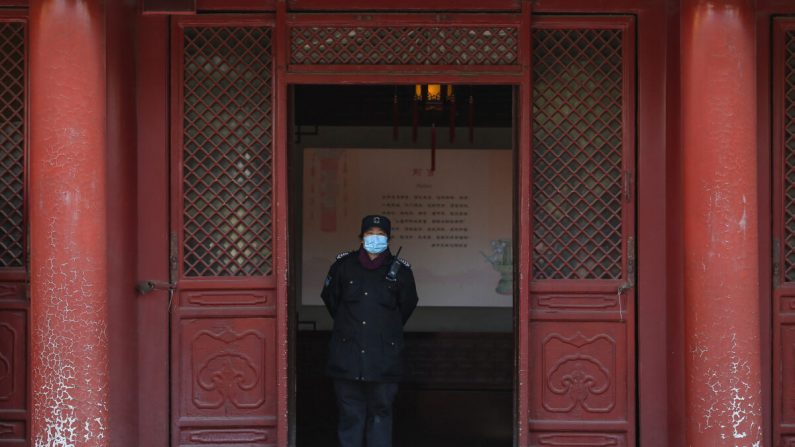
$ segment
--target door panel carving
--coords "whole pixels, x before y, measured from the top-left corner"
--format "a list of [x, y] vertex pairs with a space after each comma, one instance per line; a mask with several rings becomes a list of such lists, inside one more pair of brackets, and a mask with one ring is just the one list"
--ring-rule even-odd
[[209, 445], [213, 446], [222, 445], [239, 445], [255, 447], [268, 447], [275, 446], [276, 436], [275, 430], [261, 429], [257, 430], [237, 429], [221, 429], [209, 430], [205, 429], [203, 430], [187, 430], [182, 434], [181, 443], [189, 445]]
[[621, 447], [627, 445], [624, 436], [612, 434], [594, 434], [551, 433], [536, 436], [531, 445], [558, 447], [571, 447], [576, 446], [599, 447]]
[[220, 291], [207, 291], [185, 292], [185, 301], [182, 306], [199, 307], [216, 306], [220, 305], [227, 306], [256, 306], [271, 315], [275, 310], [275, 292], [272, 290], [261, 290], [245, 291], [241, 290], [236, 292]]
[[275, 334], [273, 318], [213, 318], [186, 318], [181, 321], [182, 342], [181, 385], [190, 384], [190, 389], [183, 394], [184, 417], [205, 417], [258, 416], [275, 419], [275, 396], [271, 395], [275, 374], [274, 364]]
[[590, 338], [585, 337], [581, 332], [577, 332], [573, 337], [566, 337], [559, 333], [552, 333], [543, 341], [542, 358], [544, 383], [542, 387], [543, 405], [548, 412], [566, 413], [583, 411], [593, 413], [609, 413], [616, 405], [616, 388], [614, 380], [616, 357], [615, 340], [603, 333]]
[[602, 421], [613, 420], [621, 422], [626, 419], [626, 402], [627, 392], [624, 385], [627, 373], [625, 363], [618, 361], [621, 351], [625, 349], [625, 326], [620, 323], [576, 323], [540, 322], [533, 325], [533, 338], [536, 342], [530, 357], [536, 359], [534, 390], [531, 394], [537, 397], [532, 418], [551, 420], [579, 420], [591, 417]]
[[782, 423], [787, 424], [792, 424], [795, 420], [795, 321], [781, 325], [781, 367], [782, 387], [781, 391], [782, 401]]
[[25, 392], [26, 372], [26, 312], [22, 310], [2, 310], [0, 314], [0, 410], [9, 410], [25, 408], [26, 404]]

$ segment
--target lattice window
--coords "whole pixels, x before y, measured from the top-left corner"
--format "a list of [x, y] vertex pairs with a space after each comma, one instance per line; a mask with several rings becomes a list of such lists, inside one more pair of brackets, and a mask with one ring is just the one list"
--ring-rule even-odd
[[24, 266], [25, 243], [24, 238], [24, 176], [25, 124], [25, 24], [17, 22], [0, 22], [0, 99], [0, 168], [2, 172], [0, 179], [0, 218], [2, 222], [0, 229], [0, 267], [19, 267]]
[[324, 27], [297, 27], [291, 29], [291, 64], [337, 65], [516, 65], [518, 61], [518, 30], [513, 27], [476, 27], [463, 28], [449, 27], [357, 27], [328, 26]]
[[184, 110], [183, 133], [184, 243], [183, 248], [185, 276], [218, 276], [269, 275], [272, 271], [272, 96], [271, 88], [272, 62], [270, 29], [249, 27], [208, 27], [204, 28], [186, 28], [184, 34]]
[[533, 73], [534, 81], [533, 118], [533, 214], [534, 228], [533, 275], [535, 279], [620, 279], [622, 274], [622, 100], [623, 92], [622, 30], [568, 29], [540, 29], [533, 32]]
[[784, 246], [785, 254], [784, 265], [785, 281], [790, 282], [795, 281], [795, 32], [787, 32], [785, 36], [784, 75], [784, 111], [785, 115], [784, 126], [784, 195]]

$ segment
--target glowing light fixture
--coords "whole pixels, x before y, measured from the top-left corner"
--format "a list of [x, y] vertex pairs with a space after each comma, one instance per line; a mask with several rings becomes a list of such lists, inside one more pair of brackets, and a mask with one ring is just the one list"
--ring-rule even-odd
[[424, 105], [425, 110], [443, 110], [446, 103], [454, 102], [453, 85], [431, 84], [416, 84], [415, 89], [414, 100]]

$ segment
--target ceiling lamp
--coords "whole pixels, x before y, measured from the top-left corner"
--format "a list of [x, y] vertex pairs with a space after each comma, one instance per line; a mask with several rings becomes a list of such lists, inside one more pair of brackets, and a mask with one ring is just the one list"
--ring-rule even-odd
[[[412, 105], [412, 142], [416, 142], [418, 137], [418, 125], [421, 111], [431, 114], [431, 171], [435, 170], [436, 128], [436, 118], [447, 109], [448, 114], [449, 138], [450, 143], [455, 141], [456, 120], [457, 109], [455, 92], [453, 84], [415, 84]], [[468, 99], [468, 112], [469, 138], [470, 144], [474, 139], [474, 102], [471, 87]], [[393, 101], [393, 138], [397, 141], [399, 124], [398, 119], [398, 90], [396, 86]]]

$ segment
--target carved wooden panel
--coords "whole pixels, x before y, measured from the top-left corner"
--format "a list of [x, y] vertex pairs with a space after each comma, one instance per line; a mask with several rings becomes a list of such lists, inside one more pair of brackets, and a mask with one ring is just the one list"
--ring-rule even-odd
[[620, 323], [546, 323], [535, 323], [533, 329], [531, 358], [535, 359], [533, 372], [532, 391], [535, 400], [532, 412], [533, 419], [546, 420], [586, 420], [596, 418], [602, 421], [609, 420], [622, 421], [626, 419], [627, 400], [626, 383], [627, 372], [625, 362], [619, 359], [626, 348], [625, 326]]
[[291, 28], [290, 63], [302, 65], [513, 65], [518, 64], [518, 28], [486, 26], [482, 27], [425, 26], [419, 27], [308, 26]]
[[0, 446], [24, 446], [26, 441], [26, 429], [25, 431], [26, 424], [24, 420], [5, 420], [0, 422]]
[[5, 283], [0, 285], [0, 301], [26, 301], [25, 296], [25, 285], [20, 283]]
[[602, 293], [578, 290], [574, 291], [542, 293], [532, 294], [532, 309], [533, 317], [539, 319], [572, 320], [600, 320], [623, 321], [630, 317], [626, 293], [620, 296], [614, 291]]
[[25, 386], [26, 376], [26, 312], [22, 310], [5, 310], [0, 312], [0, 409], [24, 409], [26, 400]]
[[531, 445], [536, 446], [565, 447], [621, 447], [626, 445], [625, 439], [624, 435], [609, 433], [541, 433], [531, 437]]
[[276, 446], [276, 430], [269, 428], [250, 429], [230, 428], [217, 428], [213, 429], [186, 429], [181, 433], [180, 444], [185, 445], [233, 446], [238, 445], [248, 447], [267, 447]]
[[784, 324], [781, 328], [781, 340], [780, 349], [781, 369], [782, 423], [787, 424], [795, 423], [795, 324]]
[[186, 318], [180, 321], [180, 351], [178, 383], [180, 394], [180, 416], [183, 421], [188, 419], [223, 418], [231, 423], [234, 418], [253, 418], [261, 424], [275, 422], [276, 414], [275, 377], [275, 319], [247, 317], [242, 318]]
[[9, 441], [24, 442], [25, 436], [27, 397], [26, 369], [27, 361], [27, 311], [23, 309], [5, 309], [0, 311], [0, 446]]
[[780, 308], [779, 310], [783, 313], [795, 313], [795, 296], [782, 296], [780, 302]]
[[210, 308], [214, 306], [257, 306], [259, 311], [265, 311], [271, 314], [275, 313], [275, 304], [276, 298], [275, 290], [250, 290], [248, 291], [196, 291], [186, 292], [182, 301], [182, 306], [188, 307], [205, 308]]

